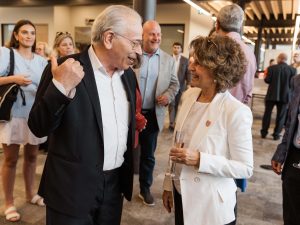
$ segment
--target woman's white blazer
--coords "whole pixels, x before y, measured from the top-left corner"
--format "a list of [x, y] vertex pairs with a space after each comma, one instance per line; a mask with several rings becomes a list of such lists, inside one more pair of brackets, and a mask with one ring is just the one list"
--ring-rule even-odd
[[[189, 145], [189, 149], [197, 150], [201, 152], [200, 167], [196, 168], [189, 166], [183, 166], [180, 177], [180, 182], [183, 205], [184, 221], [184, 225], [224, 225], [231, 222], [235, 219], [234, 210], [236, 202], [236, 185], [233, 178], [248, 178], [252, 176], [253, 170], [253, 157], [252, 134], [251, 130], [253, 118], [251, 111], [248, 107], [238, 101], [227, 91], [224, 93], [218, 93], [208, 107], [198, 124], [195, 124], [194, 132]], [[191, 88], [185, 92], [182, 98], [182, 102], [176, 122], [176, 130], [180, 130], [184, 123], [192, 106], [197, 99], [201, 90], [198, 88]]]

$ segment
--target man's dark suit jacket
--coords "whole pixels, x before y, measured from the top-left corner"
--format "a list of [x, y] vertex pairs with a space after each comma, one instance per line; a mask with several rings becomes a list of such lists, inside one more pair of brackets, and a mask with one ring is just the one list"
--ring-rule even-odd
[[187, 58], [183, 56], [181, 56], [180, 59], [178, 71], [177, 75], [180, 86], [179, 92], [183, 93], [186, 89], [187, 84], [189, 84], [191, 79], [191, 77], [190, 73], [188, 69], [189, 62]]
[[[78, 217], [86, 216], [94, 205], [97, 188], [100, 181], [99, 176], [103, 171], [104, 150], [102, 121], [100, 104], [93, 69], [88, 54], [87, 49], [84, 52], [70, 56], [81, 63], [83, 67], [85, 75], [83, 79], [76, 88], [76, 93], [73, 99], [69, 99], [56, 88], [53, 83], [50, 63], [45, 69], [37, 93], [35, 102], [30, 113], [28, 124], [32, 132], [38, 137], [49, 136], [49, 150], [39, 189], [39, 194], [45, 198], [46, 205], [51, 208], [65, 214]], [[130, 121], [127, 144], [127, 150], [124, 155], [125, 161], [120, 169], [121, 183], [121, 191], [128, 200], [132, 198], [133, 175], [133, 160], [132, 151], [134, 142], [135, 122], [135, 106], [136, 98], [135, 93], [136, 87], [135, 74], [131, 69], [127, 69], [122, 76], [122, 81], [124, 85], [130, 105]], [[66, 58], [58, 61], [62, 63]]]
[[291, 79], [295, 74], [296, 76], [296, 69], [290, 66], [285, 63], [279, 63], [279, 64], [271, 66], [268, 69], [267, 77], [265, 78], [265, 82], [269, 84], [266, 96], [265, 100], [269, 101], [276, 101], [284, 103], [288, 103], [290, 99]]
[[288, 155], [288, 152], [293, 141], [295, 129], [298, 122], [298, 113], [300, 101], [300, 75], [296, 75], [292, 80], [292, 96], [291, 101], [289, 105], [289, 109], [288, 114], [287, 123], [285, 127], [285, 132], [281, 143], [279, 144], [273, 157], [272, 160], [279, 162], [283, 165]]

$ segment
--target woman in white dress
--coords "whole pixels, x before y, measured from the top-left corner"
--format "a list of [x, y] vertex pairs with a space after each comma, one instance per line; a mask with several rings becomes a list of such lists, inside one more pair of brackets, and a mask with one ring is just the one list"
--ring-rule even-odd
[[228, 224], [235, 220], [234, 209], [236, 202], [236, 185], [233, 178], [249, 178], [253, 172], [253, 154], [251, 129], [252, 123], [252, 114], [250, 109], [232, 96], [228, 90], [237, 84], [244, 73], [246, 62], [245, 57], [238, 43], [228, 37], [217, 35], [213, 37], [199, 37], [193, 41], [191, 45], [193, 52], [189, 68], [192, 76], [191, 84], [194, 88], [188, 89], [183, 95], [180, 109], [176, 121], [175, 131], [183, 131], [185, 135], [183, 141], [185, 147], [179, 148], [173, 147], [170, 152], [171, 160], [182, 165], [182, 170], [179, 178], [180, 189], [173, 183], [170, 171], [165, 175], [163, 201], [166, 209], [170, 212], [173, 205], [172, 191], [174, 185], [177, 192], [181, 192], [183, 217], [184, 225], [221, 225]]
[[33, 103], [42, 73], [47, 63], [45, 59], [35, 53], [36, 35], [36, 30], [34, 24], [27, 20], [19, 20], [15, 26], [8, 46], [13, 49], [15, 62], [14, 76], [5, 76], [8, 74], [10, 62], [10, 50], [5, 47], [0, 47], [0, 84], [15, 83], [20, 85], [24, 94], [23, 98], [19, 90], [17, 99], [12, 108], [12, 119], [8, 122], [4, 123], [0, 123], [0, 142], [3, 146], [4, 158], [2, 169], [2, 175], [3, 189], [5, 200], [5, 212], [6, 220], [14, 222], [20, 220], [20, 215], [15, 206], [13, 193], [16, 173], [16, 168], [20, 146], [24, 145], [24, 155], [23, 172], [25, 184], [26, 198], [28, 202], [44, 207], [43, 199], [36, 194], [34, 187], [36, 164], [38, 149], [38, 145], [46, 140], [46, 138], [38, 138], [33, 135], [29, 129], [27, 122], [28, 116]]

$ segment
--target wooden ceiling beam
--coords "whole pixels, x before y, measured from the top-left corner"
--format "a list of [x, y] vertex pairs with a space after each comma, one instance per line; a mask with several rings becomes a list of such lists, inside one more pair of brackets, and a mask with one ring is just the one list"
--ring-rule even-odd
[[274, 16], [276, 19], [277, 21], [279, 12], [279, 6], [277, 0], [275, 1], [273, 0], [269, 3], [271, 3], [271, 7], [274, 14]]
[[265, 1], [259, 1], [259, 3], [261, 7], [263, 12], [268, 20], [270, 20], [270, 13], [266, 5]]
[[[293, 38], [293, 34], [289, 34], [281, 33], [283, 34], [274, 33], [276, 34], [271, 33], [269, 34], [263, 34], [264, 37], [275, 38]], [[257, 37], [257, 34], [253, 33], [251, 34], [246, 34], [244, 35], [248, 38], [252, 38]], [[299, 33], [298, 38], [300, 38], [300, 34]]]
[[245, 9], [245, 14], [252, 20], [256, 19], [254, 18], [254, 14], [251, 9]]
[[252, 1], [252, 3], [251, 1], [249, 5], [251, 6], [251, 7], [253, 11], [259, 20], [263, 19], [262, 18], [262, 16], [259, 10], [256, 5], [256, 3]]
[[282, 14], [278, 14], [278, 19], [275, 19], [272, 14], [270, 20], [268, 20], [264, 17], [263, 16], [262, 20], [249, 20], [251, 19], [246, 20], [244, 25], [247, 26], [261, 27], [259, 26], [266, 27], [294, 27], [295, 23], [295, 19], [292, 19], [290, 14], [287, 15], [287, 19], [284, 19]]
[[287, 18], [287, 14], [288, 8], [287, 10], [288, 4], [289, 3], [281, 1], [282, 9], [283, 19], [286, 19]]
[[292, 19], [294, 20], [296, 17], [297, 12], [298, 14], [297, 10], [299, 5], [299, 1], [295, 0], [297, 1], [292, 1]]

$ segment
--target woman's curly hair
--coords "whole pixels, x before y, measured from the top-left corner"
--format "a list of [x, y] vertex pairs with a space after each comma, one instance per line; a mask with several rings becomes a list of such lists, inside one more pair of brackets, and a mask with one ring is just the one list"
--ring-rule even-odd
[[216, 84], [217, 92], [223, 92], [235, 86], [245, 74], [247, 63], [245, 56], [239, 44], [235, 41], [229, 37], [219, 35], [215, 35], [211, 37], [204, 37], [200, 36], [195, 39], [191, 42], [190, 47], [192, 50], [195, 62], [204, 67], [208, 69], [213, 74]]

